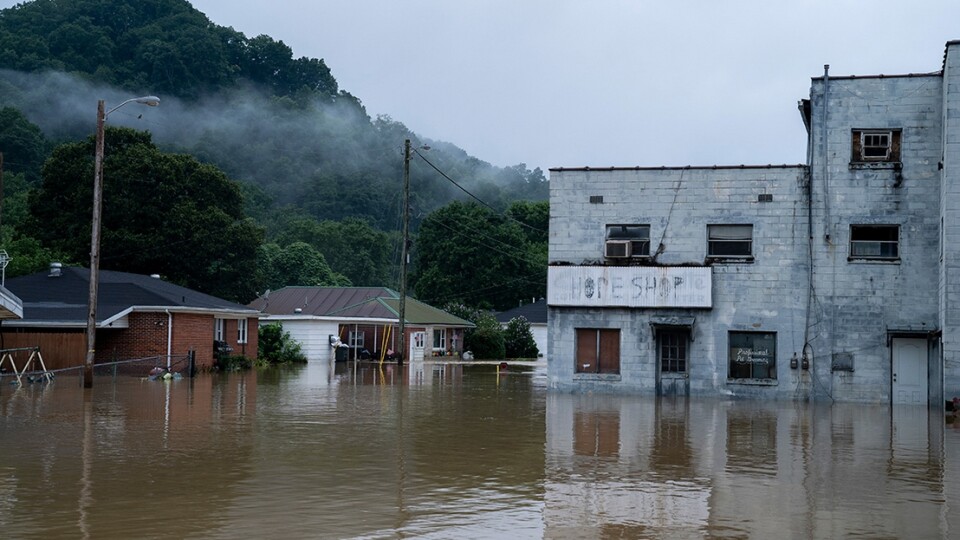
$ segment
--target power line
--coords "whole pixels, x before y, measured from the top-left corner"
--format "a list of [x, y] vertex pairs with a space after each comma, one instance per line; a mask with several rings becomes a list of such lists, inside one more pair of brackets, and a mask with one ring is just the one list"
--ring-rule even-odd
[[508, 219], [516, 222], [520, 225], [541, 233], [547, 233], [549, 232], [530, 225], [497, 210], [492, 206], [473, 194], [451, 178], [445, 173], [425, 157], [418, 150], [414, 150], [417, 155], [440, 175], [475, 200], [495, 213]]

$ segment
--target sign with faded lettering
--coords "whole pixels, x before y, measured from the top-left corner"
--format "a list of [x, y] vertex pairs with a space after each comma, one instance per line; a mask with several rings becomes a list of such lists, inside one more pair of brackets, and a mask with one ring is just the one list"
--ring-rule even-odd
[[712, 276], [710, 267], [616, 267], [594, 266], [560, 266], [548, 268], [548, 306], [614, 307], [681, 307], [712, 308]]

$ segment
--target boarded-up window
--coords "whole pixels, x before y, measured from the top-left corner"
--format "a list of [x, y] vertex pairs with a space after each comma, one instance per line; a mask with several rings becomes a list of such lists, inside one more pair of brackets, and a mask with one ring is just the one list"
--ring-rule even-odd
[[901, 131], [897, 129], [855, 129], [852, 133], [852, 147], [851, 162], [899, 162], [901, 153]]
[[576, 329], [576, 373], [608, 373], [619, 374], [620, 362], [620, 329], [584, 329]]

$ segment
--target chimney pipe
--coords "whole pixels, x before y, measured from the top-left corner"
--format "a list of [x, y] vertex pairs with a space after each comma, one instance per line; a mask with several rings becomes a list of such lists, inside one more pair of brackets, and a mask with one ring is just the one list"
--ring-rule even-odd
[[58, 262], [51, 262], [49, 268], [49, 273], [48, 277], [60, 277], [62, 274], [62, 263]]

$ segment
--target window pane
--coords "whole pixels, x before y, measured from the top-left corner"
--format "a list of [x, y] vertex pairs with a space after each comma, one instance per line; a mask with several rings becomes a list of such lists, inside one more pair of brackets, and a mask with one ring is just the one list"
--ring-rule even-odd
[[649, 240], [649, 225], [607, 225], [607, 239]]
[[730, 378], [737, 379], [743, 378], [758, 379], [776, 379], [776, 333], [729, 332], [729, 366]]
[[850, 256], [868, 258], [897, 258], [899, 254], [899, 226], [895, 225], [865, 226], [851, 225]]
[[709, 240], [748, 240], [752, 239], [752, 225], [708, 225]]

